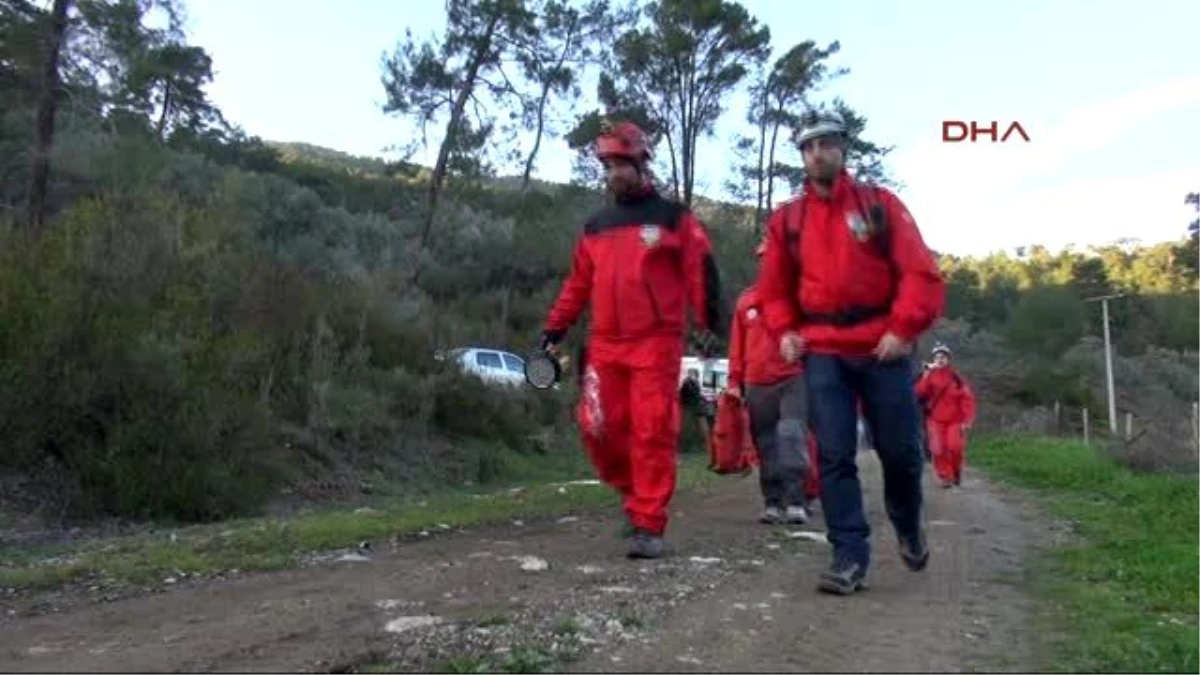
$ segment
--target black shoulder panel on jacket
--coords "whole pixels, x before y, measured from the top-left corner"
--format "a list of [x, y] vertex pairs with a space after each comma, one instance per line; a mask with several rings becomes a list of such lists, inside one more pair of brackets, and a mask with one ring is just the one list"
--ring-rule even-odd
[[674, 230], [678, 225], [681, 215], [687, 209], [684, 205], [664, 198], [656, 194], [635, 202], [610, 204], [592, 215], [586, 222], [584, 228], [585, 234], [591, 235], [611, 229], [628, 226], [640, 226], [646, 224], [658, 225], [669, 230]]

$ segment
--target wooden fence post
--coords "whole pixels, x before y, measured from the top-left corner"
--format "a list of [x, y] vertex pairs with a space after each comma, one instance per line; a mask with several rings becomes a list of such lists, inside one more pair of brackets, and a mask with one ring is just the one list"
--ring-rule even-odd
[[1191, 430], [1194, 436], [1197, 452], [1200, 453], [1200, 401], [1198, 401], [1193, 403], [1192, 409], [1193, 410]]
[[1056, 400], [1054, 404], [1054, 433], [1057, 437], [1062, 434], [1061, 415], [1061, 403]]
[[1090, 441], [1089, 426], [1089, 415], [1088, 410], [1086, 407], [1082, 409], [1083, 431], [1083, 440], [1085, 445], [1088, 445]]
[[1127, 441], [1132, 440], [1133, 435], [1132, 433], [1133, 415], [1130, 411], [1125, 414], [1125, 436]]

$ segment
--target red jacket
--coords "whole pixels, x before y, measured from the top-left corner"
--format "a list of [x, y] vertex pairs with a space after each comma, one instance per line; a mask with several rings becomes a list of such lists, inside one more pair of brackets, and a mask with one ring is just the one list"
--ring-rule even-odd
[[[910, 342], [929, 328], [945, 308], [945, 282], [909, 211], [898, 198], [886, 188], [858, 184], [844, 171], [835, 181], [830, 198], [819, 197], [810, 187], [771, 214], [767, 224], [767, 241], [758, 282], [767, 322], [774, 333], [797, 329], [812, 352], [854, 356], [868, 356], [888, 330]], [[871, 232], [863, 227], [872, 204], [879, 204], [887, 220], [886, 233]], [[887, 236], [889, 252], [885, 255], [880, 248], [880, 236]], [[850, 313], [859, 314], [857, 320], [847, 321]], [[797, 222], [802, 211], [804, 223]], [[795, 264], [798, 254], [800, 269]]]
[[590, 304], [590, 331], [593, 337], [621, 340], [635, 339], [655, 335], [683, 335], [687, 325], [687, 310], [690, 305], [698, 329], [719, 330], [719, 281], [706, 229], [685, 206], [652, 193], [645, 196], [607, 206], [588, 219], [574, 250], [571, 270], [545, 322], [544, 331], [562, 336]]
[[740, 387], [744, 385], [767, 385], [776, 383], [803, 371], [799, 362], [789, 364], [782, 358], [778, 335], [768, 329], [762, 314], [762, 305], [757, 288], [752, 285], [739, 296], [731, 323], [729, 343], [729, 385]]
[[969, 385], [951, 365], [927, 370], [922, 376], [915, 387], [916, 394], [925, 409], [927, 419], [942, 423], [973, 423], [976, 415], [976, 399]]

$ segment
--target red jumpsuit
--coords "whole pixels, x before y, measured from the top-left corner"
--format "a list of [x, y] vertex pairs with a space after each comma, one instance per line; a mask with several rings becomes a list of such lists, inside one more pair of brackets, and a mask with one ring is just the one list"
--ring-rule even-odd
[[928, 443], [936, 475], [943, 482], [959, 483], [964, 463], [966, 439], [963, 426], [973, 424], [976, 412], [976, 399], [968, 384], [951, 365], [927, 370], [916, 385], [916, 393], [925, 410]]
[[719, 323], [719, 281], [706, 229], [687, 208], [653, 193], [609, 205], [590, 217], [575, 248], [570, 273], [543, 327], [549, 335], [563, 335], [587, 307], [591, 309], [590, 326], [577, 417], [588, 454], [599, 478], [622, 494], [624, 507], [632, 526], [661, 537], [668, 521], [667, 506], [675, 491], [680, 412], [677, 397], [689, 306], [698, 329], [716, 330]]
[[[739, 296], [731, 325], [729, 340], [729, 385], [741, 389], [746, 385], [771, 385], [803, 373], [802, 362], [788, 363], [783, 359], [779, 346], [780, 336], [769, 329], [762, 314], [762, 300], [756, 286], [752, 285]], [[805, 498], [810, 501], [819, 497], [819, 480], [816, 453], [816, 444], [811, 432], [804, 435], [806, 440], [806, 453], [809, 457], [807, 474], [804, 479]]]

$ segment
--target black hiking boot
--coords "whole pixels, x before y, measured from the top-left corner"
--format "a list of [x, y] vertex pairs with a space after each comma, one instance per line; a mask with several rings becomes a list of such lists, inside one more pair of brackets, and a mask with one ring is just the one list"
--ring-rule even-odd
[[629, 547], [627, 556], [632, 559], [656, 559], [662, 557], [666, 551], [665, 543], [662, 537], [651, 534], [643, 530], [638, 529], [629, 539]]
[[866, 568], [860, 563], [836, 557], [829, 568], [821, 574], [818, 585], [818, 590], [825, 593], [847, 596], [852, 595], [858, 591], [869, 589], [866, 580]]
[[898, 539], [900, 556], [906, 567], [910, 570], [916, 572], [924, 570], [927, 565], [930, 554], [924, 528], [920, 528], [916, 536], [900, 537]]

